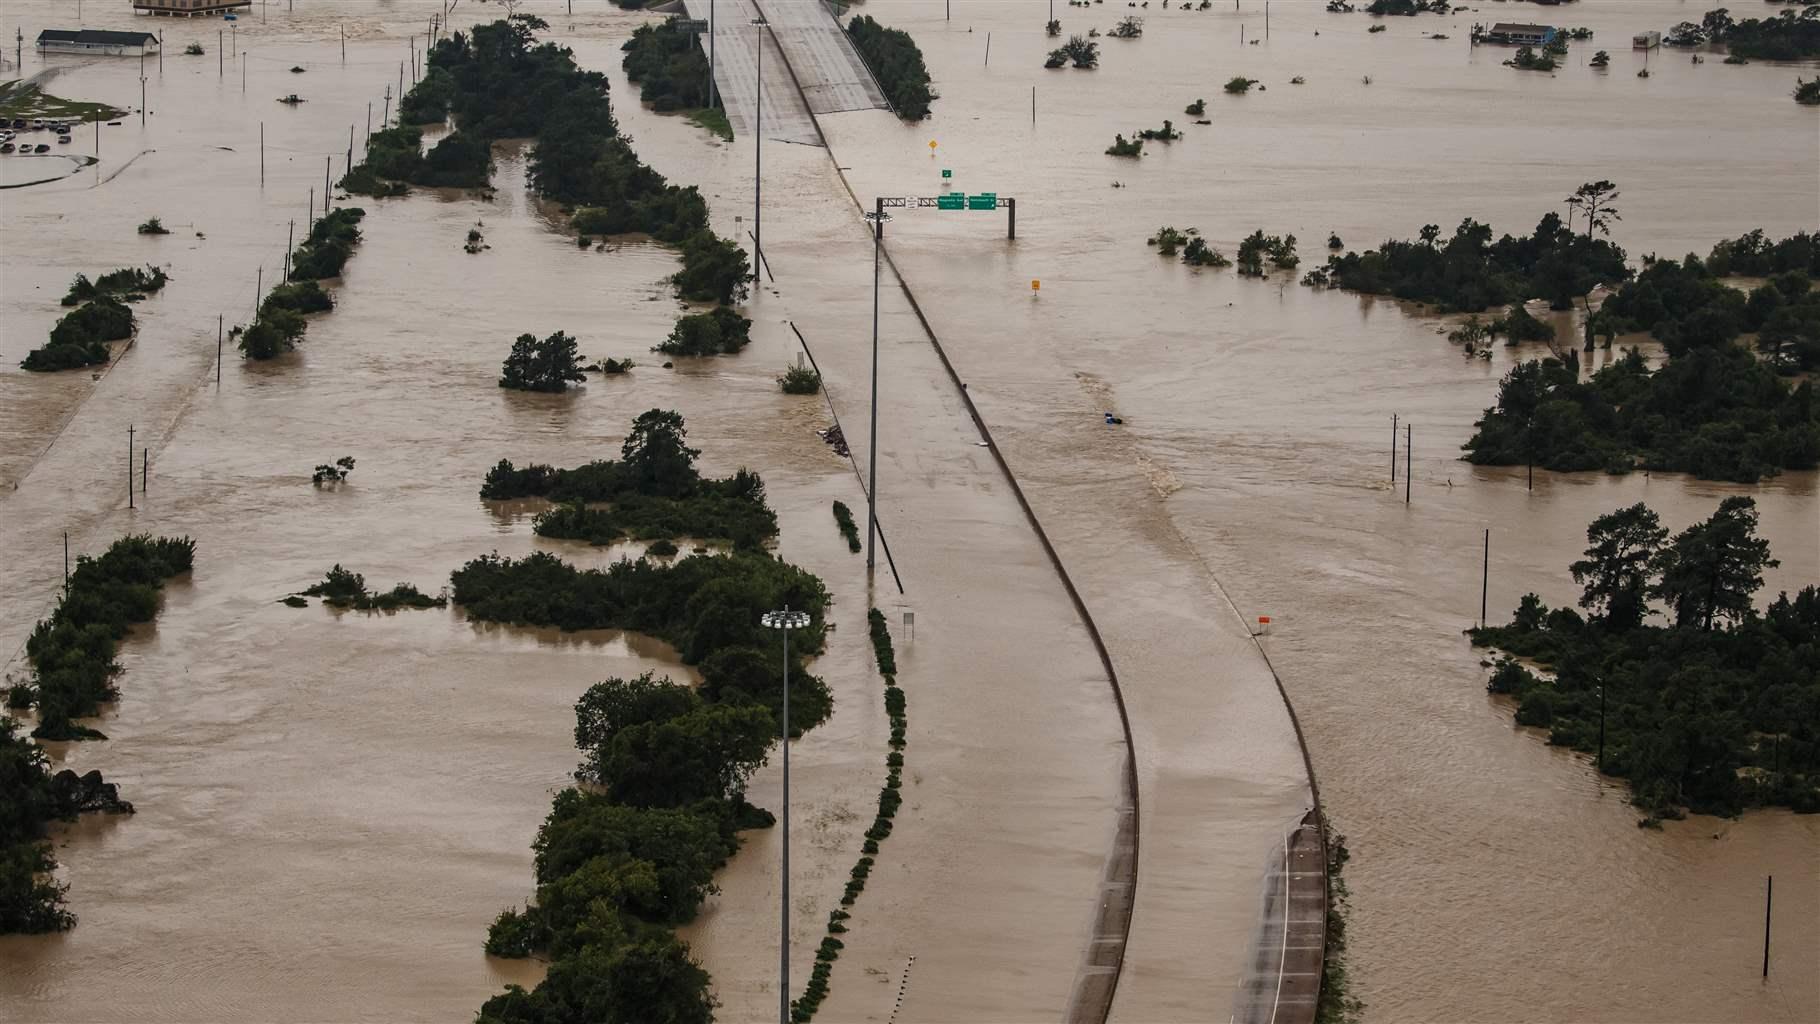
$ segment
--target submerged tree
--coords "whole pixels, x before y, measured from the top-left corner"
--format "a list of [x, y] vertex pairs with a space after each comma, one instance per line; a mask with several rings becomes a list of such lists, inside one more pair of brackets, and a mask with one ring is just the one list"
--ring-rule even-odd
[[1762, 570], [1781, 564], [1770, 556], [1768, 541], [1756, 536], [1758, 516], [1753, 498], [1735, 495], [1724, 499], [1712, 517], [1681, 532], [1654, 562], [1662, 577], [1652, 593], [1669, 604], [1680, 627], [1696, 625], [1709, 632], [1717, 619], [1745, 620], [1752, 612], [1752, 597], [1762, 584]]
[[519, 335], [502, 367], [502, 375], [498, 382], [500, 387], [538, 392], [559, 393], [566, 390], [569, 382], [584, 380], [576, 339], [560, 330], [541, 340], [530, 334]]
[[1640, 626], [1645, 616], [1653, 566], [1668, 530], [1660, 526], [1656, 513], [1641, 502], [1596, 518], [1587, 529], [1588, 546], [1584, 558], [1569, 566], [1573, 579], [1585, 587], [1579, 605], [1594, 612], [1609, 629], [1620, 632]]

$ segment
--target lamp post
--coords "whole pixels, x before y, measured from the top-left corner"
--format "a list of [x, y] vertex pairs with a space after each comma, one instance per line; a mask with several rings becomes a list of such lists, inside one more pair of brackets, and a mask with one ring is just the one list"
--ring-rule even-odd
[[790, 735], [789, 725], [788, 678], [789, 663], [788, 644], [789, 629], [807, 627], [811, 617], [805, 612], [790, 610], [787, 606], [782, 610], [763, 613], [761, 620], [763, 626], [782, 631], [784, 658], [781, 735], [783, 788], [781, 821], [782, 825], [782, 849], [780, 923], [780, 980], [779, 984], [780, 1024], [790, 1024], [789, 966], [789, 757]]
[[758, 28], [755, 85], [754, 141], [755, 157], [754, 225], [753, 233], [754, 255], [753, 273], [755, 282], [759, 281], [763, 264], [762, 249], [761, 198], [762, 140], [762, 55], [765, 29], [767, 22], [761, 17], [750, 22]]
[[891, 218], [884, 213], [882, 197], [876, 199], [875, 211], [863, 215], [872, 223], [875, 244], [871, 387], [870, 428], [868, 444], [868, 513], [867, 568], [870, 573], [875, 567], [874, 547], [876, 530], [876, 477], [880, 284], [880, 257], [883, 224]]

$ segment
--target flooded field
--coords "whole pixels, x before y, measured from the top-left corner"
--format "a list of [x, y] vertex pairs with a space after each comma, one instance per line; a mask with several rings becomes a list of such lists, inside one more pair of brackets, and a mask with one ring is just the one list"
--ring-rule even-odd
[[[1628, 253], [1680, 254], [1760, 226], [1779, 236], [1820, 226], [1820, 128], [1787, 94], [1799, 69], [1651, 56], [1652, 78], [1636, 79], [1629, 35], [1693, 16], [1669, 0], [1585, 0], [1549, 16], [1592, 27], [1614, 66], [1523, 76], [1465, 42], [1472, 22], [1548, 13], [1522, 5], [1370, 24], [1305, 2], [1263, 9], [1147, 10], [1142, 40], [1105, 40], [1098, 72], [1043, 72], [1043, 3], [870, 0], [865, 12], [916, 36], [943, 96], [921, 126], [868, 110], [822, 116], [829, 147], [766, 145], [764, 243], [775, 278], [748, 303], [755, 343], [740, 356], [661, 369], [648, 351], [676, 316], [667, 251], [633, 242], [582, 252], [526, 194], [522, 150], [500, 148], [492, 203], [453, 192], [366, 203], [365, 240], [298, 353], [268, 364], [215, 363], [217, 317], [243, 321], [322, 182], [417, 47], [436, 2], [299, 0], [241, 16], [218, 61], [218, 20], [168, 20], [162, 70], [147, 69], [148, 122], [101, 129], [101, 162], [63, 182], [0, 192], [9, 245], [0, 270], [0, 655], [7, 669], [60, 582], [62, 533], [84, 554], [131, 530], [196, 536], [198, 569], [122, 649], [124, 700], [102, 723], [110, 742], [53, 746], [59, 761], [106, 772], [140, 813], [75, 825], [57, 839], [79, 926], [61, 937], [0, 939], [0, 1020], [437, 1020], [465, 1018], [504, 982], [535, 982], [537, 967], [482, 955], [486, 923], [531, 893], [530, 838], [574, 764], [571, 705], [592, 681], [647, 670], [687, 675], [669, 650], [638, 637], [499, 629], [441, 610], [372, 617], [275, 603], [334, 564], [434, 591], [471, 556], [547, 549], [590, 565], [618, 554], [533, 537], [527, 517], [482, 506], [478, 480], [499, 457], [570, 465], [614, 453], [633, 415], [655, 406], [683, 412], [708, 473], [759, 470], [782, 525], [779, 554], [827, 580], [839, 629], [815, 669], [835, 690], [836, 716], [793, 750], [796, 985], [872, 809], [887, 727], [864, 630], [868, 603], [890, 615], [911, 710], [905, 809], [862, 901], [823, 1020], [906, 1020], [1051, 1020], [1070, 1012], [1115, 836], [1126, 752], [1106, 678], [1078, 618], [890, 275], [881, 299], [880, 513], [906, 590], [868, 579], [829, 521], [830, 500], [864, 506], [852, 467], [820, 443], [827, 406], [779, 394], [773, 380], [807, 337], [862, 467], [871, 320], [870, 240], [840, 175], [862, 199], [962, 189], [1018, 196], [1018, 240], [1006, 241], [1004, 215], [898, 211], [887, 244], [1104, 634], [1132, 715], [1144, 825], [1137, 905], [1114, 1020], [1224, 1020], [1238, 999], [1271, 854], [1311, 800], [1272, 664], [1300, 713], [1327, 812], [1349, 837], [1353, 982], [1369, 1020], [1663, 1020], [1811, 1020], [1820, 1009], [1819, 820], [1770, 811], [1638, 830], [1621, 788], [1509, 721], [1459, 631], [1475, 620], [1481, 532], [1491, 527], [1490, 616], [1501, 620], [1526, 590], [1565, 603], [1589, 518], [1643, 499], [1679, 530], [1735, 491], [1754, 494], [1776, 556], [1767, 592], [1820, 580], [1820, 480], [1799, 473], [1746, 489], [1667, 476], [1611, 478], [1473, 469], [1455, 456], [1517, 351], [1466, 363], [1426, 317], [1387, 302], [1184, 268], [1143, 246], [1157, 225], [1197, 226], [1226, 250], [1249, 231], [1295, 232], [1311, 265], [1330, 231], [1358, 247], [1470, 216], [1519, 234], [1585, 179], [1619, 182]], [[652, 166], [708, 195], [717, 232], [741, 237], [751, 218], [752, 150], [636, 106], [617, 49], [644, 14], [531, 0], [584, 65], [610, 72], [620, 123]], [[725, 1021], [775, 1012], [777, 835], [754, 832], [686, 937], [715, 979]], [[71, 276], [149, 262], [168, 266], [172, 285], [140, 306], [137, 342], [101, 373], [23, 374]], [[637, 356], [640, 368], [565, 396], [529, 396], [492, 386], [511, 336], [574, 332], [589, 358]], [[137, 107], [138, 61], [54, 58], [56, 95]], [[1154, 126], [1200, 96], [1213, 123], [1133, 164], [1100, 155], [1114, 133]], [[1389, 416], [1414, 424], [1415, 482], [1408, 506], [1387, 480]], [[148, 493], [129, 512], [123, 487], [128, 426], [151, 451]], [[1759, 981], [1762, 878], [1778, 879], [1772, 978]], [[73, 23], [65, 3], [15, 3], [25, 35]], [[1065, 32], [1108, 29], [1125, 7], [1058, 10]], [[318, 492], [310, 466], [354, 454], [352, 483]], [[148, 22], [90, 0], [84, 27], [143, 28]], [[1269, 86], [1240, 99], [1218, 89], [1239, 73]], [[777, 771], [755, 778], [753, 802], [775, 805]], [[148, 239], [133, 227], [155, 214], [175, 233]], [[1273, 618], [1261, 657], [1245, 623]], [[490, 250], [460, 251], [478, 221]], [[460, 4], [457, 25], [499, 11]]]

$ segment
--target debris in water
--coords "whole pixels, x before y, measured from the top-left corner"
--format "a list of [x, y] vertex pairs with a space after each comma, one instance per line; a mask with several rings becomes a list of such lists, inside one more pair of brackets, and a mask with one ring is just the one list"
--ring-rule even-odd
[[850, 451], [841, 428], [836, 425], [825, 431], [817, 431], [818, 435], [842, 457], [850, 457]]

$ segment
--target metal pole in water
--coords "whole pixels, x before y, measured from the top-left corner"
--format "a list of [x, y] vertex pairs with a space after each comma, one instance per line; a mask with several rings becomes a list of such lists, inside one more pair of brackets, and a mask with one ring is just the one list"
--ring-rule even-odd
[[363, 154], [370, 151], [371, 121], [370, 117], [371, 113], [371, 104], [369, 100], [367, 104], [365, 143], [363, 150]]
[[131, 478], [131, 460], [134, 448], [133, 439], [135, 427], [129, 424], [128, 480], [129, 502], [129, 509], [135, 508]]
[[[781, 934], [780, 957], [780, 1024], [790, 1024], [790, 996], [788, 984], [789, 926], [789, 754], [790, 747], [789, 720], [788, 640], [789, 630], [787, 620], [782, 630], [784, 655], [782, 709], [783, 730], [781, 735], [783, 784], [782, 811], [782, 853], [780, 930]], [[788, 620], [788, 605], [784, 609]]]
[[1481, 614], [1480, 619], [1481, 626], [1488, 625], [1487, 616], [1488, 581], [1489, 559], [1489, 537], [1490, 531], [1488, 527], [1485, 531], [1484, 548], [1484, 558], [1482, 574]]
[[1393, 485], [1397, 478], [1397, 465], [1396, 461], [1398, 429], [1398, 414], [1393, 413], [1392, 447], [1390, 460], [1391, 468], [1391, 481]]
[[1765, 922], [1764, 941], [1764, 952], [1762, 972], [1762, 977], [1767, 978], [1769, 965], [1771, 910], [1773, 891], [1773, 875], [1766, 876]]
[[141, 495], [145, 495], [147, 488], [147, 481], [149, 477], [149, 448], [141, 450], [142, 462]]
[[709, 70], [708, 74], [709, 100], [709, 108], [718, 107], [717, 88], [714, 79], [716, 67], [715, 46], [716, 42], [715, 0], [710, 0], [710, 13], [709, 26], [710, 44], [709, 48], [710, 54]]
[[217, 364], [217, 378], [216, 382], [219, 388], [221, 381], [221, 372], [223, 344], [224, 314], [218, 314], [218, 341]]
[[325, 189], [324, 196], [325, 200], [323, 210], [325, 217], [330, 211], [330, 184], [332, 156], [325, 156]]
[[293, 250], [294, 228], [295, 222], [293, 218], [289, 223], [287, 230], [287, 246], [285, 251], [284, 278], [287, 282], [289, 279], [291, 254]]
[[1412, 481], [1412, 425], [1405, 424], [1405, 471], [1406, 505], [1409, 504]]
[[67, 595], [69, 581], [68, 583], [69, 571], [69, 540], [68, 533], [66, 530], [63, 535], [63, 571], [64, 589]]
[[262, 121], [260, 124], [260, 180], [262, 188], [265, 183], [265, 127]]
[[224, 78], [224, 41], [225, 33], [218, 29], [218, 78]]
[[257, 275], [256, 294], [254, 299], [253, 314], [254, 319], [257, 320], [260, 299], [263, 294], [263, 266], [261, 265], [258, 269]]
[[988, 31], [986, 41], [984, 66], [989, 66], [991, 35]]

